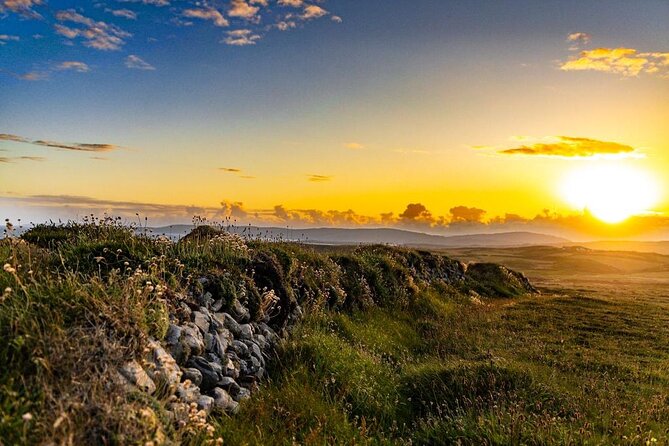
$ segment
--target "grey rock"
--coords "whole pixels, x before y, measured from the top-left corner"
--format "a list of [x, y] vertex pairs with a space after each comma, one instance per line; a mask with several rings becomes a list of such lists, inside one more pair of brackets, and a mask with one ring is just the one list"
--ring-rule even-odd
[[233, 378], [229, 377], [224, 377], [219, 381], [218, 386], [229, 392], [232, 395], [236, 395], [240, 389], [241, 388], [239, 385]]
[[182, 380], [190, 380], [194, 384], [198, 386], [202, 383], [203, 376], [199, 369], [193, 368], [182, 368]]
[[218, 387], [213, 389], [214, 406], [218, 409], [231, 414], [237, 413], [239, 408], [239, 404], [224, 390]]
[[209, 332], [210, 323], [210, 319], [207, 315], [200, 311], [192, 311], [192, 318], [193, 322], [201, 331], [203, 335]]
[[226, 313], [218, 313], [217, 315], [219, 319], [223, 322], [224, 327], [232, 333], [234, 337], [239, 337], [241, 332], [240, 326], [234, 318], [230, 314]]
[[228, 344], [228, 340], [223, 334], [217, 334], [213, 336], [212, 349], [211, 347], [210, 351], [220, 357], [224, 357], [229, 345]]
[[256, 357], [252, 356], [251, 355], [250, 362], [251, 364], [249, 368], [255, 374], [256, 371], [260, 368], [262, 364], [260, 362]]
[[199, 387], [205, 392], [215, 387], [223, 375], [223, 370], [221, 366], [202, 357], [198, 356], [190, 358], [188, 365], [193, 368], [197, 369], [202, 375], [202, 380]]
[[204, 342], [206, 351], [210, 352], [213, 348], [214, 344], [214, 335], [210, 333], [205, 333], [204, 336]]
[[240, 388], [236, 395], [233, 396], [233, 399], [238, 402], [239, 402], [250, 399], [251, 397], [251, 393], [248, 389], [244, 388]]
[[121, 375], [127, 379], [132, 384], [141, 390], [149, 394], [155, 393], [156, 385], [139, 363], [137, 361], [133, 360], [123, 365], [120, 370]]
[[192, 311], [190, 307], [184, 302], [180, 302], [180, 303], [179, 307], [183, 316], [184, 320], [190, 320]]
[[205, 348], [204, 341], [201, 333], [199, 328], [195, 324], [191, 323], [187, 323], [182, 326], [182, 334], [180, 342], [186, 347], [188, 352], [192, 355], [196, 356], [200, 355], [204, 352]]
[[223, 299], [219, 299], [215, 301], [211, 306], [212, 311], [217, 312], [219, 312], [223, 307], [225, 302]]
[[166, 335], [165, 342], [170, 346], [176, 345], [179, 341], [182, 331], [180, 326], [174, 324], [170, 324]]
[[261, 334], [257, 334], [254, 338], [255, 342], [260, 348], [262, 350], [264, 350], [267, 346], [267, 342], [265, 336]]
[[260, 380], [261, 379], [263, 378], [265, 374], [265, 370], [264, 367], [259, 367], [255, 374], [256, 378]]
[[251, 352], [251, 354], [260, 360], [262, 357], [262, 351], [259, 345], [257, 344], [253, 341], [244, 341], [245, 345], [248, 347]]
[[214, 407], [214, 398], [210, 396], [206, 395], [202, 395], [198, 398], [197, 402], [197, 406], [199, 410], [204, 410], [207, 414], [211, 413]]
[[165, 382], [170, 389], [174, 389], [179, 382], [181, 375], [181, 371], [174, 358], [155, 340], [150, 340], [148, 346], [151, 350], [151, 359], [155, 367], [153, 370], [153, 378]]
[[215, 301], [212, 294], [209, 292], [205, 292], [199, 296], [198, 300], [200, 304], [201, 305], [205, 307], [211, 307]]
[[250, 313], [248, 309], [237, 299], [235, 299], [232, 306], [233, 313], [235, 314], [237, 320], [243, 323], [246, 323], [250, 321]]
[[239, 337], [244, 340], [252, 340], [253, 338], [253, 330], [250, 324], [244, 324], [239, 326], [240, 332]]
[[239, 362], [233, 361], [230, 357], [226, 356], [226, 358], [223, 358], [224, 363], [223, 364], [223, 376], [231, 377], [235, 379], [239, 377], [240, 373], [240, 369]]
[[244, 342], [236, 340], [233, 340], [232, 345], [229, 347], [241, 358], [246, 358], [250, 357], [250, 351], [248, 347]]

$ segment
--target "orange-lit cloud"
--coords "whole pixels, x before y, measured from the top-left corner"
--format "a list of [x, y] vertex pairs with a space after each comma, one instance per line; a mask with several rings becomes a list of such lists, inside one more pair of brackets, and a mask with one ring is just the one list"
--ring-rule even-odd
[[182, 14], [185, 17], [192, 18], [196, 18], [204, 20], [208, 20], [212, 22], [215, 26], [220, 27], [225, 27], [229, 26], [229, 22], [219, 11], [214, 8], [210, 7], [205, 7], [201, 8], [193, 8], [184, 10]]
[[54, 26], [57, 33], [68, 39], [74, 39], [80, 36], [84, 41], [84, 45], [98, 50], [109, 51], [119, 50], [126, 43], [126, 39], [132, 36], [132, 35], [113, 24], [93, 20], [79, 13], [72, 9], [61, 11], [56, 12], [56, 18], [59, 22], [68, 23], [68, 25], [56, 24]]
[[540, 142], [529, 145], [523, 145], [508, 149], [500, 150], [499, 153], [509, 155], [543, 156], [554, 157], [564, 157], [571, 158], [578, 157], [583, 158], [601, 156], [630, 156], [636, 153], [636, 149], [628, 145], [612, 142], [601, 141], [593, 139], [578, 137], [559, 136], [549, 138], [549, 142]]
[[44, 4], [44, 0], [0, 0], [0, 13], [4, 13], [6, 11], [10, 11], [28, 18], [36, 19], [41, 18], [41, 15], [34, 11], [34, 6], [39, 6]]
[[621, 48], [599, 48], [580, 52], [578, 56], [560, 64], [560, 69], [566, 71], [598, 71], [618, 74], [627, 77], [632, 77], [637, 76], [642, 73], [666, 76], [669, 72], [669, 52], [640, 52], [636, 49], [619, 47]]

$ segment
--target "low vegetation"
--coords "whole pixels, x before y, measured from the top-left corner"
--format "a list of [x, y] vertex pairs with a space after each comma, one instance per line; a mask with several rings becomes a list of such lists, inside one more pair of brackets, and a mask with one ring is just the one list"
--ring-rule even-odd
[[[21, 237], [1, 240], [0, 316], [0, 445], [25, 444], [540, 444], [651, 444], [669, 441], [669, 317], [663, 304], [578, 296], [569, 291], [538, 294], [521, 274], [491, 264], [465, 265], [428, 252], [377, 246], [353, 248], [312, 248], [295, 244], [244, 239], [202, 226], [180, 242], [143, 236], [113, 220], [92, 220], [83, 224], [36, 226]], [[141, 354], [149, 338], [163, 339], [172, 316], [206, 292], [224, 299], [227, 308], [242, 299], [255, 319], [268, 316], [272, 327], [286, 338], [270, 363], [269, 378], [235, 416], [214, 413], [206, 426], [197, 421], [177, 428], [170, 419], [160, 390], [152, 395], [127, 391], [115, 378], [119, 366]], [[304, 314], [301, 322], [295, 325], [294, 314]]]

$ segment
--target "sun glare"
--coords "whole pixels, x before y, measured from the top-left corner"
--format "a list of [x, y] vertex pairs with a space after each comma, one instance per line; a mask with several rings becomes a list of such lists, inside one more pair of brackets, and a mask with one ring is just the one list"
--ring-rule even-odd
[[567, 175], [563, 181], [561, 191], [563, 198], [571, 205], [578, 209], [586, 209], [599, 220], [611, 224], [620, 223], [632, 216], [648, 212], [659, 201], [659, 187], [650, 174], [642, 170], [623, 165], [599, 165], [584, 167], [573, 171]]

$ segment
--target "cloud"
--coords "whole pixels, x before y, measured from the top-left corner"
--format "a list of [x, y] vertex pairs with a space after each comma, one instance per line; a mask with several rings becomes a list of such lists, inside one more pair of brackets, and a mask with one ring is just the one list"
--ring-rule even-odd
[[245, 0], [232, 0], [228, 14], [231, 17], [236, 17], [243, 18], [248, 20], [253, 19], [260, 9], [259, 7], [249, 5]]
[[303, 0], [278, 0], [278, 4], [282, 6], [284, 6], [298, 8], [303, 6], [304, 2]]
[[228, 31], [227, 36], [223, 41], [225, 44], [233, 46], [238, 46], [255, 45], [257, 40], [263, 38], [259, 35], [248, 29], [237, 29], [239, 30]]
[[45, 160], [47, 158], [36, 156], [22, 156], [18, 157], [0, 157], [0, 163], [12, 163], [16, 161], [27, 161], [40, 162]]
[[431, 213], [423, 204], [419, 203], [412, 203], [407, 205], [406, 210], [399, 215], [399, 219], [410, 221], [434, 221]]
[[155, 67], [145, 61], [138, 56], [134, 55], [128, 55], [125, 60], [125, 65], [127, 68], [148, 71], [155, 70]]
[[343, 145], [348, 149], [355, 150], [364, 149], [365, 147], [363, 144], [355, 142], [350, 142]]
[[35, 12], [33, 8], [44, 4], [44, 0], [0, 0], [0, 13], [8, 11], [21, 15], [24, 17], [34, 19], [39, 19], [43, 17], [39, 13]]
[[339, 16], [333, 15], [331, 18], [332, 21], [336, 23], [343, 23], [343, 19]]
[[220, 170], [228, 173], [241, 173], [242, 171], [241, 169], [235, 168], [222, 167], [218, 169]]
[[542, 142], [529, 145], [523, 145], [513, 148], [500, 150], [499, 153], [507, 155], [518, 155], [537, 156], [560, 157], [572, 158], [576, 157], [583, 158], [589, 158], [599, 156], [631, 156], [636, 152], [634, 148], [628, 145], [612, 142], [601, 141], [588, 138], [561, 136], [549, 138], [550, 142]]
[[125, 43], [125, 39], [132, 35], [113, 24], [109, 24], [101, 21], [95, 21], [78, 13], [72, 9], [56, 12], [56, 19], [60, 22], [71, 23], [78, 26], [77, 28], [60, 24], [53, 25], [57, 33], [68, 39], [74, 39], [80, 36], [84, 41], [84, 45], [98, 50], [109, 51], [119, 50]]
[[305, 20], [320, 18], [330, 13], [318, 5], [308, 5], [304, 7], [304, 9], [301, 18]]
[[213, 22], [215, 26], [221, 27], [225, 27], [229, 26], [229, 22], [219, 11], [214, 8], [210, 7], [203, 8], [197, 8], [187, 9], [182, 12], [182, 16], [190, 18], [196, 18], [204, 20], [209, 20]]
[[474, 207], [461, 206], [457, 206], [450, 209], [450, 219], [452, 223], [479, 223], [483, 222], [486, 212], [485, 210]]
[[0, 45], [3, 45], [11, 41], [18, 41], [21, 39], [17, 36], [4, 34], [0, 34]]
[[17, 77], [21, 80], [32, 81], [40, 81], [48, 79], [49, 75], [49, 74], [45, 72], [41, 72], [33, 71], [34, 72], [29, 72], [21, 75], [15, 76]]
[[597, 71], [617, 74], [627, 77], [635, 77], [642, 73], [665, 76], [669, 73], [669, 52], [640, 52], [636, 49], [620, 47], [621, 48], [600, 48], [589, 50], [581, 51], [578, 56], [571, 59], [560, 64], [560, 69], [564, 71]]
[[66, 61], [57, 65], [56, 70], [71, 70], [82, 73], [90, 72], [90, 67], [86, 63], [75, 61]]
[[143, 4], [155, 6], [162, 7], [170, 5], [170, 1], [168, 0], [116, 0], [123, 3], [141, 3]]
[[120, 9], [116, 10], [108, 10], [111, 14], [117, 17], [122, 17], [131, 20], [136, 20], [138, 16], [136, 12], [126, 9]]
[[244, 208], [243, 202], [237, 202], [223, 201], [219, 204], [221, 204], [221, 211], [224, 216], [231, 218], [245, 218], [248, 216], [248, 212]]
[[121, 147], [116, 145], [110, 144], [86, 143], [66, 143], [44, 140], [32, 140], [21, 136], [10, 134], [0, 134], [0, 141], [6, 141], [15, 142], [59, 149], [82, 152], [108, 152], [121, 149]]
[[333, 177], [332, 176], [320, 175], [315, 175], [311, 174], [313, 175], [308, 175], [308, 181], [313, 182], [324, 182], [331, 181]]
[[567, 42], [569, 42], [573, 45], [569, 49], [573, 51], [577, 50], [581, 47], [587, 45], [590, 41], [592, 37], [590, 34], [583, 32], [576, 32], [570, 33], [567, 37]]

